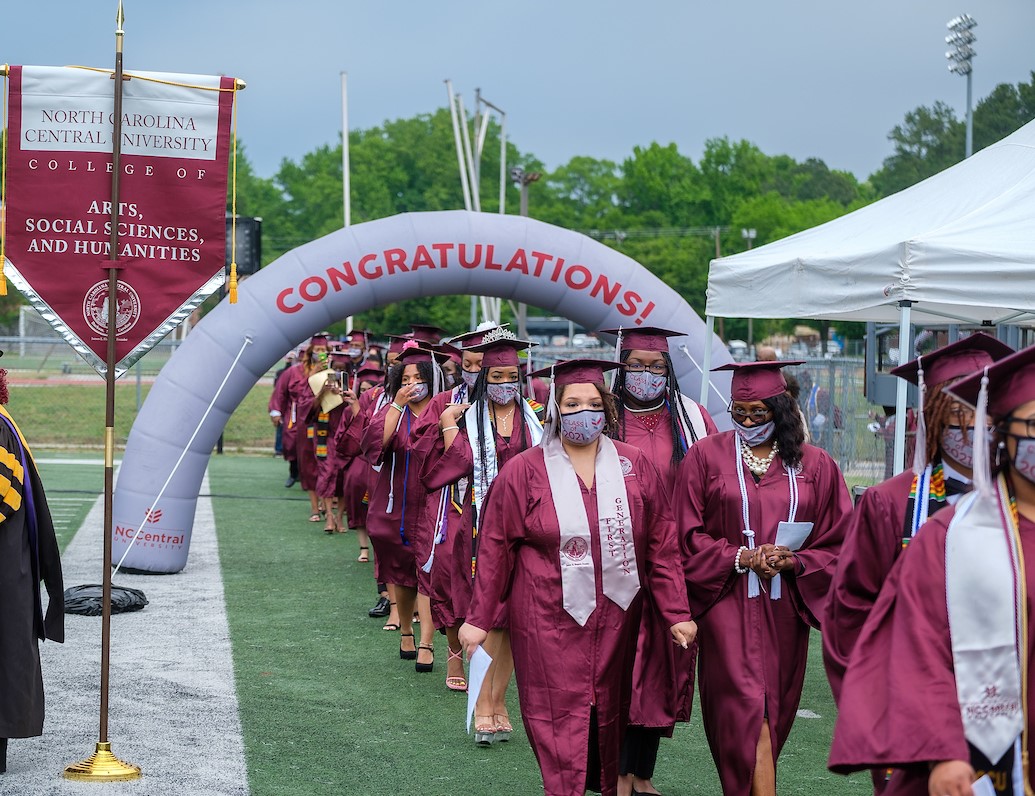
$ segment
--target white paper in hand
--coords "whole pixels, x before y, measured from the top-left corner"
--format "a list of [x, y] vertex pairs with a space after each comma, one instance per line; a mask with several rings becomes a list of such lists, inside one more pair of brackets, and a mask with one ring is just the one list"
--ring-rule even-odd
[[972, 789], [974, 796], [995, 796], [996, 792], [995, 788], [989, 776], [987, 774], [972, 783]]
[[[793, 551], [799, 550], [804, 542], [811, 533], [813, 528], [813, 522], [795, 522], [781, 521], [778, 526], [775, 545], [786, 547]], [[782, 596], [781, 576], [778, 574], [772, 578], [770, 588], [770, 596], [772, 600], [779, 600]]]
[[492, 662], [491, 658], [481, 645], [479, 646], [469, 660], [468, 687], [467, 721], [466, 725], [468, 735], [471, 731], [472, 719], [476, 703], [489, 666]]

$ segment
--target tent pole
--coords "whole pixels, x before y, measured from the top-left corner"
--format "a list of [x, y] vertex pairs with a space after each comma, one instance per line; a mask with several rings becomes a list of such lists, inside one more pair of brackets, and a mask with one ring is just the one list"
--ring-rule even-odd
[[[904, 379], [899, 379], [897, 384], [896, 415], [894, 441], [893, 475], [897, 475], [904, 470], [907, 399], [908, 382]], [[899, 352], [899, 364], [903, 364], [913, 358], [909, 349], [911, 319], [910, 321], [912, 301], [899, 301], [900, 311]]]
[[712, 348], [714, 341], [715, 317], [708, 314], [706, 318], [707, 329], [706, 336], [706, 343], [704, 346], [702, 366], [700, 396], [700, 405], [707, 406], [709, 395], [710, 374], [712, 361]]

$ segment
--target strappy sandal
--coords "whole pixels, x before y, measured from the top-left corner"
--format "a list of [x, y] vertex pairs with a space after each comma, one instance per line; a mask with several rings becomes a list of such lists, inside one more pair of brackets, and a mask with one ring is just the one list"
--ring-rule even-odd
[[[409, 650], [404, 650], [402, 647], [402, 642], [400, 641], [399, 657], [403, 660], [415, 660], [417, 657], [417, 649]], [[412, 632], [408, 634], [400, 634], [400, 639], [408, 637], [413, 639], [414, 635]]]
[[318, 512], [313, 512], [309, 517], [308, 522], [319, 522], [323, 519], [322, 515]]
[[496, 726], [492, 716], [481, 716], [475, 715], [475, 725], [474, 740], [477, 746], [489, 747], [494, 741], [496, 733]]
[[431, 652], [432, 661], [429, 663], [422, 663], [418, 661], [415, 664], [415, 671], [418, 673], [432, 673], [434, 666], [434, 645], [419, 644], [417, 648], [418, 651], [423, 650]]
[[513, 728], [509, 721], [509, 716], [506, 714], [494, 714], [493, 718], [495, 725], [495, 739], [500, 742], [508, 742], [513, 731]]
[[[466, 692], [468, 687], [467, 681], [464, 676], [447, 676], [445, 679], [447, 689], [457, 692]], [[459, 660], [462, 667], [463, 655], [463, 649], [456, 652], [449, 648], [447, 663], [455, 660]]]
[[[392, 632], [401, 630], [401, 625], [397, 622], [388, 622], [383, 626], [382, 630]], [[397, 604], [394, 602], [390, 602], [389, 605], [394, 606]]]
[[360, 546], [359, 549], [361, 551], [357, 560], [358, 562], [363, 563], [369, 563], [369, 546]]

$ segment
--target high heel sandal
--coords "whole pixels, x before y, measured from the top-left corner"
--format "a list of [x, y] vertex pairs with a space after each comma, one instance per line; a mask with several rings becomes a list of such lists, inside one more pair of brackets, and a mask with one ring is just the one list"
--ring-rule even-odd
[[496, 733], [496, 727], [492, 716], [481, 716], [475, 715], [475, 725], [474, 740], [477, 746], [489, 747], [494, 741]]
[[[447, 689], [458, 692], [466, 692], [468, 685], [465, 676], [447, 676], [445, 680]], [[455, 652], [451, 649], [448, 650], [447, 667], [449, 662], [455, 660], [459, 660], [462, 667], [463, 659], [463, 651], [461, 647], [461, 650]]]
[[[413, 650], [404, 650], [402, 647], [402, 641], [400, 641], [399, 658], [405, 660], [415, 660], [417, 656], [417, 652], [416, 648]], [[400, 633], [400, 639], [408, 637], [413, 639], [414, 635], [413, 633], [405, 634]]]
[[513, 728], [509, 721], [509, 716], [506, 714], [494, 714], [493, 718], [495, 725], [495, 739], [500, 742], [508, 742], [513, 731]]
[[357, 561], [361, 563], [369, 563], [369, 546], [359, 546], [360, 552]]
[[[392, 632], [397, 631], [401, 629], [401, 625], [397, 622], [388, 622], [383, 626], [382, 630]], [[395, 606], [397, 604], [394, 602], [389, 602], [389, 607]]]
[[418, 661], [415, 664], [415, 671], [418, 673], [429, 673], [433, 671], [434, 665], [434, 646], [432, 645], [420, 644], [417, 649], [429, 651], [431, 652], [432, 660], [430, 663], [422, 663]]

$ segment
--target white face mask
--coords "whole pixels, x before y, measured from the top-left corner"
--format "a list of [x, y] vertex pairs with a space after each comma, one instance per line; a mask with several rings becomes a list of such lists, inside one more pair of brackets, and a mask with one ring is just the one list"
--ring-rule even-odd
[[658, 376], [646, 370], [642, 372], [626, 372], [625, 377], [625, 389], [634, 399], [644, 402], [652, 401], [661, 396], [667, 385], [667, 376]]
[[412, 402], [419, 403], [428, 397], [428, 385], [422, 381], [413, 385], [414, 388], [410, 399]]
[[973, 469], [974, 453], [974, 427], [967, 428], [967, 439], [964, 439], [963, 428], [958, 426], [947, 426], [943, 432], [941, 438], [941, 448], [944, 455], [968, 469]]
[[1017, 450], [1012, 463], [1015, 471], [1020, 475], [1030, 482], [1035, 483], [1035, 439], [1024, 437], [1015, 437], [1017, 444]]
[[772, 435], [775, 429], [775, 420], [768, 421], [767, 423], [748, 427], [734, 420], [734, 428], [739, 437], [750, 447], [755, 447], [764, 444]]
[[346, 350], [347, 356], [354, 359], [360, 357], [363, 352], [361, 348], [355, 347], [351, 347]]
[[573, 444], [581, 446], [592, 444], [602, 433], [605, 421], [605, 413], [601, 410], [592, 410], [588, 409], [566, 414], [560, 414], [560, 434], [564, 439]]
[[510, 383], [490, 383], [486, 385], [486, 392], [489, 398], [496, 404], [502, 406], [506, 406], [519, 397], [521, 393], [521, 385], [517, 382]]
[[461, 369], [461, 377], [468, 389], [473, 389], [480, 372], [479, 370], [471, 371]]

